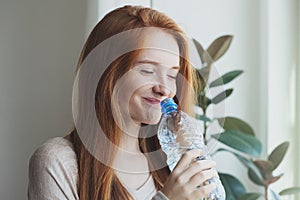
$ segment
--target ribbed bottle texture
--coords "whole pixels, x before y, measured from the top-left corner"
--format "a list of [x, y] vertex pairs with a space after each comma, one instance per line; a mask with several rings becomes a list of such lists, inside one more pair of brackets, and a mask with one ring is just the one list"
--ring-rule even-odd
[[[196, 148], [201, 149], [207, 154], [196, 159], [198, 160], [207, 159], [211, 159], [211, 158], [204, 143], [203, 137], [201, 129], [201, 122], [178, 109], [177, 105], [172, 98], [167, 98], [161, 102], [161, 110], [163, 115], [159, 125], [157, 134], [162, 150], [166, 153], [167, 157], [167, 163], [171, 172], [177, 163], [180, 159], [183, 153], [184, 153], [188, 150]], [[223, 187], [219, 178], [212, 178], [203, 184], [208, 184], [211, 182], [216, 182], [218, 186], [209, 196], [206, 200], [225, 200], [225, 192]]]

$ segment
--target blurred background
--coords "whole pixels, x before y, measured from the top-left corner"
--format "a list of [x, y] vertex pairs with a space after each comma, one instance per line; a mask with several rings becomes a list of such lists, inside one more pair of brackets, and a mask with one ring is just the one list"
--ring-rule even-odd
[[[48, 139], [57, 136], [64, 136], [72, 125], [72, 102], [71, 98], [75, 67], [83, 44], [94, 25], [109, 11], [115, 8], [126, 4], [141, 5], [154, 8], [165, 13], [176, 21], [189, 36], [195, 38], [206, 48], [218, 37], [227, 34], [233, 35], [233, 41], [228, 51], [216, 64], [221, 74], [238, 68], [245, 71], [238, 81], [234, 81], [229, 85], [236, 90], [226, 101], [226, 115], [236, 116], [248, 122], [253, 128], [257, 136], [263, 143], [263, 157], [267, 156], [276, 146], [285, 141], [290, 141], [290, 146], [282, 164], [276, 169], [275, 174], [285, 173], [281, 180], [272, 185], [273, 189], [280, 191], [284, 187], [300, 185], [299, 172], [300, 157], [299, 152], [300, 114], [300, 84], [299, 55], [300, 11], [299, 0], [191, 0], [187, 1], [177, 0], [130, 0], [112, 0], [108, 1], [100, 0], [53, 0], [49, 1], [27, 0], [0, 0], [0, 199], [6, 200], [15, 199], [27, 199], [27, 182], [28, 160], [35, 149]], [[215, 156], [220, 171], [234, 174], [240, 178], [250, 191], [258, 191], [257, 186], [248, 181], [246, 169], [234, 157], [229, 155], [225, 158], [221, 154]]]

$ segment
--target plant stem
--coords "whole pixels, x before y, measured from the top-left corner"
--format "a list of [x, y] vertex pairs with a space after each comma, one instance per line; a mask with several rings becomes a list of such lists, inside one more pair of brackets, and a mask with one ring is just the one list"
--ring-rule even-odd
[[268, 200], [268, 186], [264, 186], [265, 190], [265, 200]]
[[[206, 117], [207, 117], [206, 114], [207, 104], [207, 100], [205, 88], [203, 88], [198, 95], [200, 96], [200, 99], [198, 99], [199, 101], [200, 107], [202, 108], [203, 112], [203, 116]], [[206, 136], [207, 130], [207, 123], [206, 121], [202, 122], [204, 123], [204, 130], [203, 137], [204, 143], [206, 146], [207, 142]]]
[[[204, 122], [204, 131], [203, 135], [204, 139], [204, 144], [207, 145], [206, 132], [207, 134], [207, 124], [208, 123]], [[203, 113], [206, 118], [206, 109], [205, 110], [204, 108]]]

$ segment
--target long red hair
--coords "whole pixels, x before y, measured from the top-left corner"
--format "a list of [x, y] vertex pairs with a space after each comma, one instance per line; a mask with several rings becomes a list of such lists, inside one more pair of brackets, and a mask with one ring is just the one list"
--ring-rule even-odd
[[[81, 53], [76, 71], [77, 73], [84, 60], [95, 47], [105, 40], [119, 33], [136, 28], [149, 27], [155, 27], [170, 30], [178, 44], [180, 53], [180, 68], [179, 72], [185, 79], [190, 86], [187, 87], [183, 82], [178, 81], [177, 86], [177, 93], [175, 99], [183, 111], [191, 114], [195, 101], [193, 89], [195, 85], [194, 72], [188, 61], [188, 47], [182, 31], [173, 20], [162, 13], [152, 9], [136, 6], [125, 6], [112, 11], [108, 14], [94, 27], [85, 44]], [[83, 200], [90, 199], [125, 199], [133, 199], [114, 173], [113, 169], [97, 160], [87, 149], [81, 140], [75, 127], [71, 132], [71, 141], [74, 146], [78, 161], [78, 181], [77, 183], [79, 198]], [[114, 119], [112, 111], [112, 97], [113, 89], [118, 79], [131, 68], [139, 51], [133, 51], [119, 57], [106, 69], [99, 81], [95, 97], [95, 109], [98, 121], [105, 135], [114, 145], [120, 145], [121, 131]], [[157, 169], [156, 163], [166, 163], [165, 155], [161, 152], [161, 157], [152, 157], [148, 156], [149, 167], [157, 190], [161, 189], [170, 172], [168, 167]], [[157, 137], [155, 135], [151, 137], [139, 139], [140, 148], [143, 153], [161, 150]], [[95, 145], [99, 140], [96, 135], [92, 133], [88, 133], [91, 138], [89, 146], [93, 148], [100, 148], [104, 153], [108, 148], [104, 146], [99, 147]], [[144, 128], [142, 134], [152, 133], [157, 131], [157, 125], [152, 125]], [[112, 161], [116, 152], [110, 152], [111, 159]]]

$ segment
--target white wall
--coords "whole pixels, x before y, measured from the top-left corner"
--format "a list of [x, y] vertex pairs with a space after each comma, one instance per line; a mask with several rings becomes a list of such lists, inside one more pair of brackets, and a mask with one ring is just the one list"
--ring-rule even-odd
[[[298, 48], [297, 52], [298, 58], [298, 66], [296, 69], [297, 78], [296, 87], [296, 120], [295, 124], [296, 126], [295, 128], [297, 132], [296, 131], [297, 139], [295, 140], [299, 145], [300, 143], [300, 137], [299, 133], [300, 127], [300, 89], [300, 51], [300, 39], [299, 35], [300, 31], [300, 4], [298, 0]], [[296, 151], [297, 158], [296, 159], [298, 162], [299, 164], [300, 158], [300, 148], [298, 144], [298, 147]], [[298, 170], [298, 174], [297, 172], [298, 178], [297, 185], [300, 185], [300, 168], [298, 167], [297, 166]], [[297, 196], [300, 197], [300, 195]]]
[[27, 180], [28, 160], [34, 149], [47, 139], [56, 136], [62, 136], [72, 126], [71, 99], [74, 71], [84, 39], [86, 19], [86, 8], [85, 1], [77, 0], [62, 1], [58, 0], [47, 1], [29, 0], [1, 0], [0, 5], [0, 101], [0, 199], [27, 199]]
[[110, 11], [118, 7], [120, 7], [126, 5], [132, 5], [143, 6], [150, 7], [150, 0], [114, 0], [106, 1], [98, 0], [99, 4], [98, 5], [98, 19], [100, 20]]
[[267, 33], [268, 37], [268, 54], [267, 58], [268, 66], [268, 123], [268, 142], [269, 152], [282, 142], [285, 141], [290, 141], [290, 146], [284, 161], [275, 172], [277, 175], [284, 172], [284, 176], [278, 182], [274, 183], [273, 189], [277, 190], [284, 189], [284, 188], [298, 184], [299, 170], [299, 160], [297, 154], [299, 154], [299, 145], [297, 141], [299, 134], [299, 127], [296, 126], [299, 124], [299, 113], [297, 113], [297, 108], [300, 104], [296, 100], [297, 92], [299, 95], [299, 84], [297, 87], [297, 81], [300, 77], [297, 73], [299, 69], [299, 50], [298, 41], [299, 37], [298, 26], [299, 26], [298, 17], [299, 13], [298, 6], [299, 1], [295, 0], [279, 1], [281, 0], [269, 0], [267, 4], [268, 8], [266, 16], [268, 20], [268, 28]]

